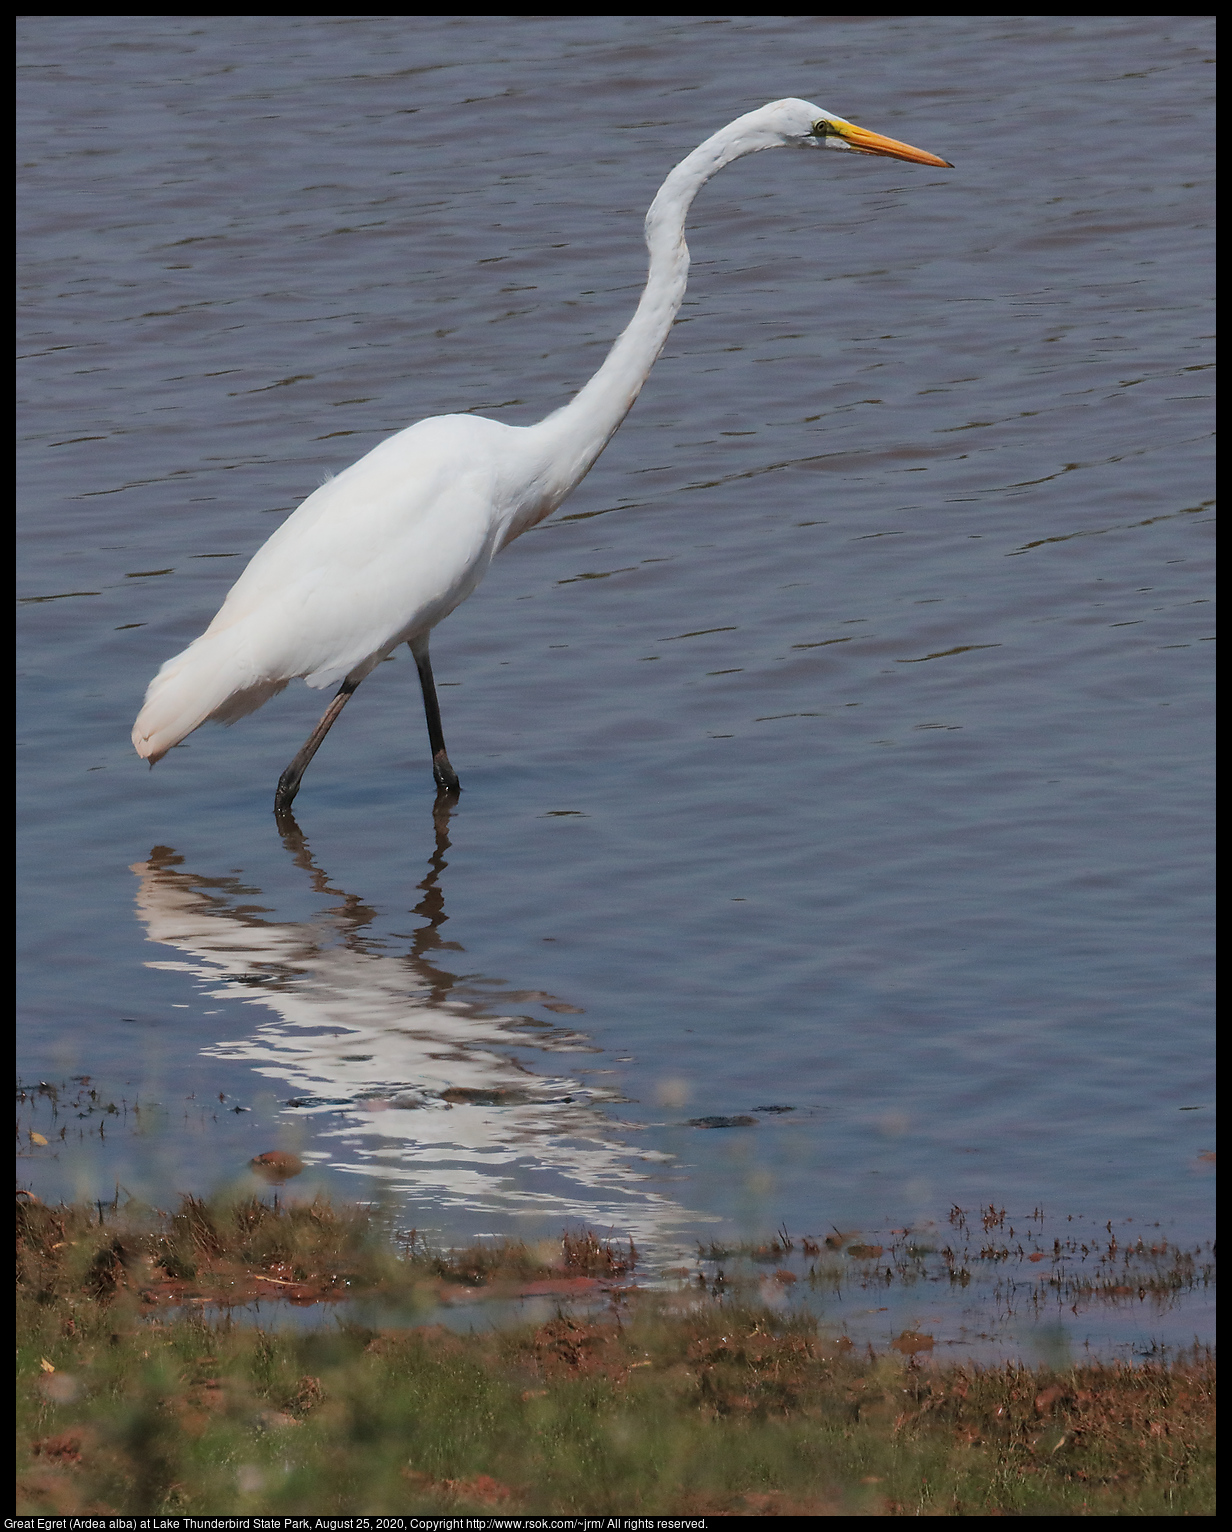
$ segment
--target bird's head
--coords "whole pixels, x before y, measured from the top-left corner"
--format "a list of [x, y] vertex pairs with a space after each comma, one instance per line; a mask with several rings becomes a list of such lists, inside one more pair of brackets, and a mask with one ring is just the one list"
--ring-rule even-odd
[[784, 147], [817, 148], [851, 151], [937, 166], [949, 166], [950, 162], [907, 144], [860, 127], [799, 98], [786, 98], [767, 105], [739, 120], [748, 138], [762, 137], [761, 147]]

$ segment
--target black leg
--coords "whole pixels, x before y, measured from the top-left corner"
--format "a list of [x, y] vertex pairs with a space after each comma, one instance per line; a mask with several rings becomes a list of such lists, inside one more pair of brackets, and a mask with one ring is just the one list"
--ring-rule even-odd
[[276, 790], [274, 807], [276, 815], [286, 815], [299, 789], [303, 773], [333, 724], [359, 683], [348, 678], [343, 684], [310, 737], [281, 776]]
[[422, 690], [433, 764], [434, 778], [439, 790], [456, 793], [460, 791], [460, 783], [446, 753], [439, 707], [428, 648], [428, 639], [426, 635], [421, 639], [413, 640], [408, 644], [416, 661]]

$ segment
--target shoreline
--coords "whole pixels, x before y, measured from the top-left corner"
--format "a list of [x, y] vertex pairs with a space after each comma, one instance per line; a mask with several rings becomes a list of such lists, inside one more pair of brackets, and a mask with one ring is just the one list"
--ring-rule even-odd
[[[640, 1288], [636, 1251], [583, 1230], [545, 1248], [502, 1244], [443, 1254], [412, 1240], [397, 1248], [367, 1209], [186, 1198], [170, 1216], [137, 1207], [50, 1207], [24, 1196], [18, 1205], [18, 1507], [22, 1514], [556, 1512], [675, 1514], [1213, 1514], [1215, 1354], [1201, 1345], [1161, 1362], [982, 1367], [936, 1360], [927, 1335], [905, 1333], [883, 1351], [828, 1333], [813, 1315], [759, 1303], [760, 1287], [731, 1282]], [[546, 1303], [552, 1316], [464, 1332], [436, 1324], [363, 1325], [341, 1317], [325, 1295], [363, 1291], [426, 1314], [446, 1291]], [[225, 1306], [209, 1316], [185, 1301], [189, 1293], [242, 1296], [274, 1286], [320, 1322], [294, 1330], [237, 1322]]]

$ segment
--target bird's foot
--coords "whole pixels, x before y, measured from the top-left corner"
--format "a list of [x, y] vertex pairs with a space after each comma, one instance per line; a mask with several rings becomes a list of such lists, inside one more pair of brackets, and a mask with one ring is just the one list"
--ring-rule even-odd
[[276, 790], [274, 802], [274, 811], [277, 816], [282, 817], [290, 814], [292, 804], [298, 792], [300, 784], [300, 778], [289, 769], [281, 776]]
[[446, 752], [442, 749], [436, 753], [433, 759], [433, 775], [438, 788], [443, 792], [458, 793], [461, 789], [460, 781], [449, 760]]

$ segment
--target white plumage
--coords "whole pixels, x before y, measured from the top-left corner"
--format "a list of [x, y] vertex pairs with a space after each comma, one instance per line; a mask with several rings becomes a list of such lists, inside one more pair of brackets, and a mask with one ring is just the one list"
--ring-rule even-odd
[[336, 685], [355, 672], [360, 680], [400, 643], [431, 629], [475, 589], [502, 541], [502, 517], [493, 513], [496, 501], [513, 510], [512, 498], [501, 486], [501, 447], [514, 428], [475, 416], [448, 416], [424, 420], [389, 439], [310, 495], [255, 554], [205, 632], [180, 654], [164, 664], [152, 682], [132, 736], [139, 754], [154, 762], [207, 719], [229, 722], [248, 714], [299, 676], [317, 689]]

